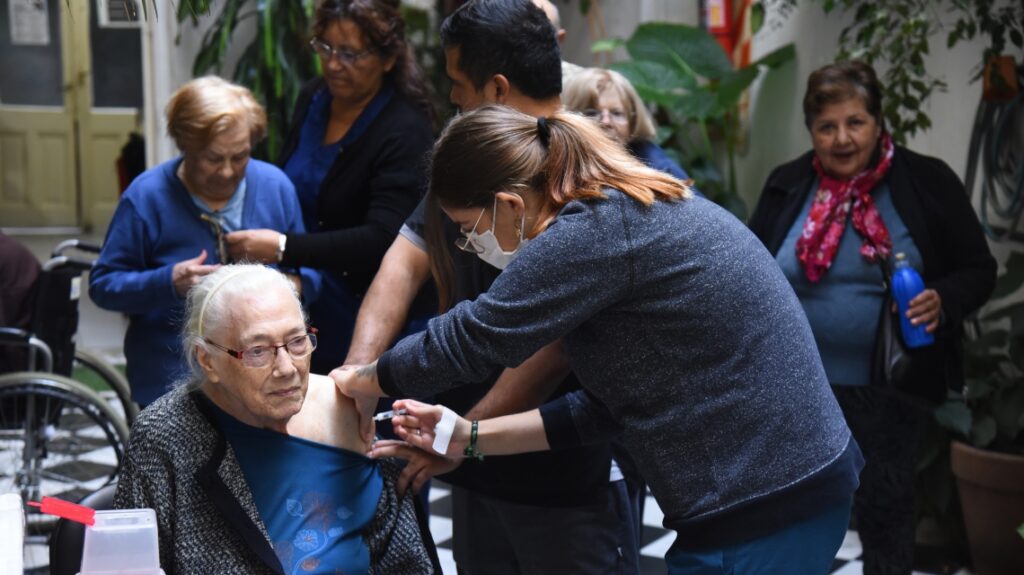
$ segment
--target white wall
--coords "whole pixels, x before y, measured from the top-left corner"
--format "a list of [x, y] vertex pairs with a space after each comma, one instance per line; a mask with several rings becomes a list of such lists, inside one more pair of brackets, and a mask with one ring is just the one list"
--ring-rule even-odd
[[[147, 149], [147, 165], [152, 166], [176, 156], [178, 151], [167, 135], [164, 110], [169, 99], [176, 89], [193, 78], [192, 71], [193, 62], [199, 51], [203, 36], [214, 20], [221, 5], [214, 2], [214, 12], [200, 16], [200, 24], [197, 28], [188, 20], [179, 26], [172, 10], [167, 9], [161, 10], [159, 17], [151, 18], [145, 23], [144, 32], [144, 118]], [[228, 53], [225, 69], [231, 71], [240, 54], [238, 47], [246, 45], [255, 34], [255, 18], [247, 18], [236, 32], [233, 43], [235, 49]]]

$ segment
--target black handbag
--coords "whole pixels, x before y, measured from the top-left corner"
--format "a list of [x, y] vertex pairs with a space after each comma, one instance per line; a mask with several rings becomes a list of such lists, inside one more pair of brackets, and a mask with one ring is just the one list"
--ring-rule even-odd
[[909, 349], [903, 341], [900, 324], [899, 310], [893, 311], [894, 305], [888, 261], [879, 259], [879, 264], [882, 269], [885, 289], [885, 294], [876, 334], [872, 368], [872, 385], [885, 388], [903, 398], [922, 405], [931, 405], [941, 400], [942, 386], [937, 386], [931, 381], [934, 377], [927, 362], [936, 360], [926, 351]]
[[903, 342], [898, 313], [892, 311], [894, 300], [891, 292], [890, 275], [886, 272], [885, 281], [886, 295], [884, 299], [876, 335], [874, 357], [874, 373], [873, 384], [904, 391], [908, 377], [912, 370], [912, 358], [908, 349]]

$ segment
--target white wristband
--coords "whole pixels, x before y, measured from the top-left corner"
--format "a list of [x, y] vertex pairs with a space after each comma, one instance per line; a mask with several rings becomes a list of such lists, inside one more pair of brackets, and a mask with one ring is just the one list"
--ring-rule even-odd
[[277, 251], [276, 252], [276, 259], [279, 264], [282, 261], [286, 247], [287, 235], [283, 233], [279, 234]]
[[441, 455], [446, 455], [449, 444], [453, 434], [458, 417], [456, 413], [444, 406], [441, 406], [443, 410], [442, 418], [434, 428], [435, 438], [432, 447], [434, 451]]

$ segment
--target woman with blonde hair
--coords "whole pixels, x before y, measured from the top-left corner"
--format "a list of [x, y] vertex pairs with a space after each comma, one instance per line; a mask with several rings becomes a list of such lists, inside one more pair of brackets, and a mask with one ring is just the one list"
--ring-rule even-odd
[[[486, 107], [454, 119], [434, 147], [430, 195], [465, 234], [455, 245], [504, 270], [486, 293], [432, 320], [425, 332], [405, 338], [371, 365], [334, 370], [331, 374], [342, 393], [355, 398], [366, 421], [378, 396], [423, 397], [441, 392], [458, 382], [477, 382], [497, 367], [518, 365], [540, 348], [561, 338], [570, 364], [584, 389], [529, 412], [471, 423], [439, 407], [401, 399], [393, 407], [409, 412], [392, 420], [400, 436], [414, 446], [430, 450], [439, 429], [452, 431], [446, 454], [474, 457], [551, 449], [621, 437], [665, 513], [665, 525], [680, 535], [666, 557], [670, 573], [785, 573], [815, 575], [827, 572], [845, 534], [862, 458], [831, 392], [807, 320], [778, 266], [752, 233], [724, 209], [692, 194], [681, 181], [640, 164], [586, 119], [564, 112], [538, 119], [503, 107]], [[400, 447], [389, 444], [373, 450], [379, 457], [399, 452]]]
[[[211, 76], [191, 80], [174, 93], [167, 106], [167, 130], [183, 155], [143, 172], [128, 188], [119, 203], [109, 227], [103, 249], [90, 275], [90, 296], [100, 307], [129, 314], [129, 324], [125, 339], [127, 374], [135, 401], [144, 407], [160, 396], [186, 371], [177, 337], [186, 292], [204, 276], [231, 261], [225, 242], [226, 233], [255, 227], [302, 233], [304, 226], [294, 188], [283, 172], [269, 164], [249, 158], [252, 147], [266, 135], [266, 114], [248, 89]], [[287, 271], [300, 288], [307, 302], [314, 300], [320, 288], [320, 273], [306, 268], [292, 268]]]
[[586, 68], [576, 73], [566, 82], [562, 94], [562, 100], [566, 109], [577, 112], [597, 122], [608, 135], [626, 147], [630, 153], [647, 165], [684, 180], [688, 178], [686, 172], [655, 143], [656, 131], [654, 121], [639, 95], [628, 79], [616, 71], [598, 68]]

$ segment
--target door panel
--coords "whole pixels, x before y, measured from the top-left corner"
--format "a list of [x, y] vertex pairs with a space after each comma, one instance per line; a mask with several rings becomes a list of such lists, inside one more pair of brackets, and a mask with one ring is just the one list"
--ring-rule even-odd
[[2, 106], [0, 110], [0, 200], [0, 226], [20, 227], [39, 226], [77, 226], [77, 220], [73, 130], [70, 115], [61, 109]]
[[[101, 234], [105, 231], [117, 202], [120, 189], [116, 161], [136, 123], [141, 103], [141, 34], [136, 22], [111, 22], [110, 18], [99, 18], [97, 9], [111, 11], [110, 1], [46, 0], [40, 5], [25, 4], [26, 0], [0, 0], [0, 201], [0, 227], [77, 226]], [[48, 18], [49, 39], [34, 44], [15, 41], [7, 15], [13, 1], [22, 12], [28, 5], [40, 8], [36, 18]], [[114, 8], [122, 9], [130, 4], [128, 0], [118, 0]]]
[[69, 20], [64, 17], [62, 0], [46, 0], [32, 18], [46, 19], [47, 38], [36, 43], [18, 43], [10, 31], [16, 23], [8, 21], [11, 11], [11, 2], [17, 2], [19, 11], [33, 6], [21, 0], [0, 0], [0, 134], [0, 226], [11, 227], [44, 226], [74, 226], [78, 224], [74, 129], [73, 117], [65, 105], [66, 90], [71, 87], [65, 79], [75, 74], [68, 56], [70, 45], [64, 38], [70, 34]]
[[119, 198], [119, 184], [116, 161], [130, 134], [136, 127], [136, 109], [123, 110], [107, 108], [93, 108], [89, 115], [87, 127], [83, 121], [81, 153], [82, 161], [83, 225], [100, 235], [104, 235]]

